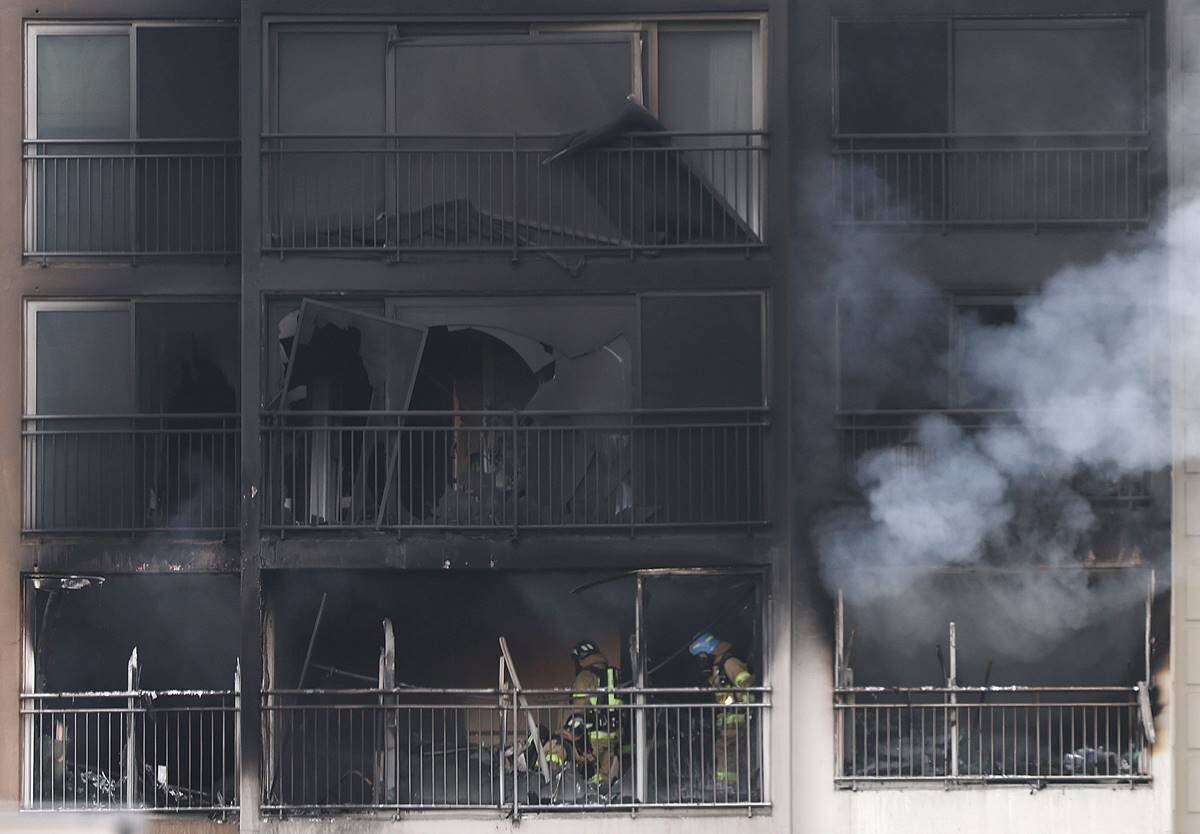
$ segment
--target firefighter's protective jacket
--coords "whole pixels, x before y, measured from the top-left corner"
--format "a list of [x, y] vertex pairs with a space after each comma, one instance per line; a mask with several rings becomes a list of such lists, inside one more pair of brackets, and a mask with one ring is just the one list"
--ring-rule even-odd
[[[580, 659], [580, 670], [576, 675], [573, 686], [572, 702], [577, 705], [593, 707], [620, 704], [621, 700], [616, 694], [616, 670], [608, 664], [606, 658], [601, 654], [593, 654]], [[615, 728], [608, 726], [619, 723], [619, 717], [608, 711], [588, 711], [587, 716], [589, 736], [593, 742], [607, 739], [612, 736]]]
[[[732, 654], [732, 644], [722, 640], [717, 646], [712, 656], [712, 664], [709, 670], [708, 679], [709, 687], [727, 690], [733, 688], [742, 689], [754, 686], [754, 677], [744, 661]], [[727, 691], [714, 693], [718, 703], [750, 703], [751, 693], [731, 693]]]

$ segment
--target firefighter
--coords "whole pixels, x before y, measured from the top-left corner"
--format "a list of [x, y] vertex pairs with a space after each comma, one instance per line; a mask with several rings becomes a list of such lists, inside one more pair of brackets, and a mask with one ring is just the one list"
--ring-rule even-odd
[[748, 751], [750, 734], [744, 729], [749, 717], [749, 710], [737, 707], [752, 702], [752, 693], [732, 691], [754, 686], [754, 677], [744, 661], [733, 654], [731, 644], [718, 638], [710, 632], [701, 632], [695, 636], [689, 646], [689, 652], [697, 659], [708, 686], [718, 691], [714, 693], [717, 702], [728, 708], [718, 710], [714, 722], [717, 733], [714, 739], [714, 778], [717, 784], [736, 787], [738, 780], [738, 755]]
[[[593, 784], [606, 786], [616, 774], [619, 762], [615, 753], [620, 742], [620, 722], [618, 710], [597, 709], [601, 704], [614, 705], [621, 703], [616, 694], [617, 672], [592, 640], [582, 640], [572, 651], [575, 674], [572, 699], [574, 705], [591, 707], [581, 714], [586, 734], [582, 759], [586, 775]], [[578, 718], [578, 713], [568, 723]]]
[[[561, 737], [552, 734], [546, 726], [538, 725], [538, 733], [542, 746], [542, 751], [551, 777], [557, 777], [563, 770], [567, 760], [568, 752]], [[513, 757], [510, 761], [510, 768], [516, 772], [536, 774], [540, 768], [534, 736], [532, 730], [525, 739], [524, 749], [511, 749], [506, 752]]]

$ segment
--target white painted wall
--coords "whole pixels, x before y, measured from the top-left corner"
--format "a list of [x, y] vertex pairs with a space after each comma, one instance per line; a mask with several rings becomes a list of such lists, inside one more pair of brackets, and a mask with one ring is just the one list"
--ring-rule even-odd
[[1169, 814], [1155, 788], [1087, 787], [1047, 788], [1037, 792], [1014, 786], [980, 788], [864, 791], [843, 798], [845, 826], [842, 830], [854, 834], [1012, 834], [1016, 832], [1070, 834], [1165, 834], [1170, 831]]

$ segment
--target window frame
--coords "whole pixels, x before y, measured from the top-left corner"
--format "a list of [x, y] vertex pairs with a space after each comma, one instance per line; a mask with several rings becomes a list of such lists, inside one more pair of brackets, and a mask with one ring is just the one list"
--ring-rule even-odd
[[[124, 311], [129, 315], [130, 338], [130, 362], [129, 367], [131, 383], [136, 380], [137, 367], [136, 324], [134, 313], [134, 303], [131, 299], [63, 300], [58, 299], [46, 300], [27, 300], [25, 307], [25, 326], [23, 359], [24, 379], [24, 405], [23, 412], [26, 417], [51, 416], [38, 414], [36, 406], [37, 352], [37, 324], [39, 312], [102, 312]], [[135, 411], [136, 400], [135, 396], [124, 413], [132, 415]], [[133, 385], [130, 392], [136, 394]]]
[[642, 359], [643, 355], [642, 325], [643, 319], [642, 301], [646, 298], [671, 298], [749, 296], [758, 296], [760, 301], [760, 358], [762, 399], [760, 403], [744, 407], [709, 409], [686, 409], [691, 411], [722, 410], [749, 411], [770, 409], [772, 401], [772, 367], [770, 303], [767, 290], [761, 289], [731, 290], [664, 291], [640, 293], [636, 294], [636, 305], [634, 327], [636, 334], [633, 383], [635, 404], [641, 409], [643, 401]]
[[[658, 36], [660, 31], [697, 31], [734, 28], [750, 31], [753, 36], [752, 99], [753, 131], [764, 131], [768, 122], [768, 15], [761, 11], [702, 15], [613, 17], [531, 18], [515, 23], [510, 19], [482, 16], [466, 27], [461, 19], [441, 17], [416, 17], [400, 22], [393, 18], [371, 17], [341, 17], [332, 19], [301, 15], [268, 16], [264, 22], [262, 66], [263, 88], [262, 114], [264, 133], [270, 135], [278, 130], [278, 36], [280, 32], [304, 30], [323, 33], [383, 30], [389, 38], [396, 36], [404, 25], [432, 27], [428, 34], [415, 33], [414, 38], [494, 38], [535, 37], [542, 35], [628, 33], [632, 49], [631, 94], [656, 117], [659, 111], [659, 63]], [[393, 133], [398, 129], [392, 96], [387, 94], [396, 74], [389, 49], [385, 67], [386, 124]], [[494, 35], [485, 29], [489, 24], [495, 27]], [[518, 34], [518, 28], [525, 29], [526, 35]]]
[[[135, 20], [94, 22], [26, 22], [24, 49], [24, 137], [27, 142], [47, 141], [38, 137], [37, 122], [37, 40], [42, 37], [63, 37], [89, 35], [126, 35], [128, 39], [129, 59], [129, 135], [128, 142], [148, 141], [160, 142], [169, 140], [141, 137], [138, 115], [138, 31], [149, 28], [217, 28], [238, 29], [238, 23], [221, 19], [190, 19], [153, 21]], [[239, 137], [186, 137], [191, 141], [210, 139], [233, 141]], [[82, 138], [76, 141], [87, 143], [88, 139]]]
[[[37, 314], [46, 311], [77, 312], [112, 311], [127, 311], [129, 315], [131, 356], [130, 363], [132, 401], [126, 414], [142, 416], [138, 409], [138, 374], [139, 370], [137, 329], [139, 305], [147, 303], [160, 304], [224, 304], [238, 306], [237, 297], [220, 295], [219, 296], [157, 297], [146, 296], [90, 299], [79, 298], [61, 299], [27, 298], [24, 302], [24, 330], [22, 347], [23, 389], [23, 415], [29, 418], [40, 416], [36, 411], [37, 329]], [[238, 404], [243, 400], [237, 380], [232, 380]]]
[[[839, 70], [841, 51], [840, 28], [842, 24], [867, 23], [895, 24], [914, 23], [945, 23], [947, 39], [947, 133], [915, 134], [919, 136], [952, 138], [961, 135], [957, 131], [955, 116], [955, 38], [959, 25], [964, 23], [985, 24], [1080, 26], [1088, 23], [1113, 25], [1123, 21], [1133, 23], [1139, 31], [1142, 57], [1141, 74], [1141, 100], [1138, 104], [1142, 114], [1141, 131], [1122, 131], [1082, 132], [1091, 135], [1130, 135], [1149, 132], [1151, 123], [1151, 61], [1149, 14], [1145, 12], [1109, 13], [1053, 15], [1044, 14], [932, 15], [834, 16], [831, 21], [830, 75], [831, 79], [830, 111], [832, 134], [835, 139], [872, 138], [886, 138], [890, 136], [910, 136], [910, 134], [880, 133], [860, 134], [843, 131], [840, 118], [841, 80]], [[1010, 136], [1022, 136], [1030, 134], [1018, 132]]]

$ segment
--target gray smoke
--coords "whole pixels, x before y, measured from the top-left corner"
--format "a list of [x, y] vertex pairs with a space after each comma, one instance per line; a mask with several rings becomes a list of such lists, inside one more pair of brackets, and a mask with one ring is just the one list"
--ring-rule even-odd
[[[999, 325], [967, 320], [954, 344], [928, 345], [929, 303], [896, 301], [936, 292], [917, 277], [889, 269], [888, 254], [857, 240], [852, 257], [839, 264], [834, 276], [839, 298], [891, 294], [885, 301], [859, 306], [876, 325], [857, 357], [844, 358], [840, 377], [857, 374], [856, 383], [894, 391], [898, 379], [919, 380], [932, 368], [954, 375], [962, 404], [976, 409], [985, 403], [989, 413], [974, 415], [969, 428], [946, 416], [922, 417], [903, 444], [866, 453], [855, 462], [854, 476], [866, 502], [827, 513], [814, 532], [824, 581], [862, 609], [891, 611], [879, 624], [903, 632], [928, 633], [930, 612], [946, 608], [932, 578], [939, 570], [997, 567], [1055, 568], [1093, 561], [1101, 538], [1124, 535], [1106, 527], [1085, 495], [1171, 464], [1168, 313], [1200, 322], [1200, 305], [1186, 294], [1169, 292], [1168, 265], [1194, 263], [1200, 244], [1200, 205], [1182, 208], [1144, 250], [1062, 270], [1018, 306], [1015, 322]], [[986, 608], [994, 619], [993, 648], [1017, 657], [1036, 657], [1107, 612], [1137, 604], [1146, 595], [1144, 578], [1097, 582], [1086, 573], [1017, 570], [989, 586]], [[1152, 562], [1165, 556], [1164, 536], [1135, 531], [1123, 539], [1121, 557]]]

